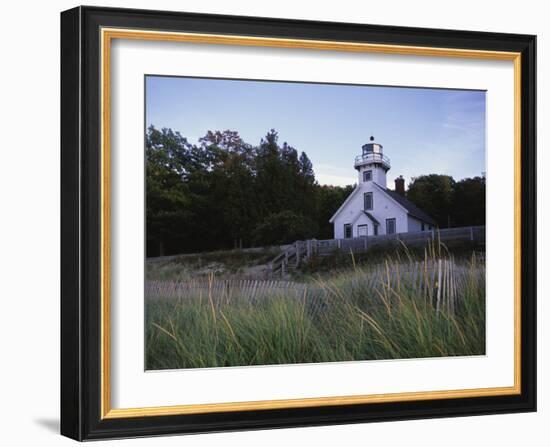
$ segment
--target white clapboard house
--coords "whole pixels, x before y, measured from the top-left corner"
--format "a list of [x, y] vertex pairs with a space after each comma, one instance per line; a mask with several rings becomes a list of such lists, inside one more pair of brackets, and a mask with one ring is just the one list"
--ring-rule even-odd
[[330, 220], [334, 227], [334, 239], [357, 237], [432, 230], [436, 224], [434, 220], [405, 197], [405, 183], [402, 175], [395, 180], [395, 191], [387, 188], [386, 177], [390, 167], [390, 161], [383, 153], [383, 146], [375, 142], [371, 135], [369, 142], [362, 146], [362, 154], [356, 157], [354, 166], [358, 173], [358, 184], [354, 190], [335, 213]]

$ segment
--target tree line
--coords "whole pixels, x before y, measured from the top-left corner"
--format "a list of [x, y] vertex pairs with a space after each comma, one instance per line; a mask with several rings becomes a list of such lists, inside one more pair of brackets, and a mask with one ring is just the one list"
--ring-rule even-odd
[[485, 225], [486, 187], [486, 180], [484, 175], [463, 179], [456, 182], [451, 175], [430, 174], [417, 177], [412, 179], [406, 192], [406, 197], [431, 216], [437, 223], [440, 228], [458, 227], [480, 225]]
[[[333, 229], [328, 220], [352, 191], [355, 185], [341, 186], [321, 185], [316, 181], [312, 163], [305, 152], [300, 152], [286, 142], [280, 143], [278, 133], [272, 128], [256, 146], [246, 143], [236, 131], [209, 131], [194, 145], [178, 132], [166, 128], [160, 129], [150, 126], [146, 133], [146, 217], [147, 257], [152, 256], [247, 247], [277, 245], [310, 238], [329, 239], [333, 237]], [[442, 227], [473, 219], [472, 200], [477, 200], [479, 181], [471, 178], [456, 183], [451, 177], [433, 175], [419, 177], [412, 182], [407, 193], [415, 203], [433, 216]], [[454, 207], [463, 201], [466, 205], [459, 213]], [[484, 182], [483, 178], [483, 219], [484, 223]], [[474, 184], [463, 183], [470, 179]]]

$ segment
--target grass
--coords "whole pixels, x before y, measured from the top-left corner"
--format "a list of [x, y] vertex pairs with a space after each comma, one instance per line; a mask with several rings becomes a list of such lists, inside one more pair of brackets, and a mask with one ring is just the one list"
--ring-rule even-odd
[[154, 260], [148, 260], [147, 265], [146, 274], [147, 280], [168, 280], [172, 279], [185, 280], [192, 277], [201, 276], [206, 276], [211, 273], [218, 274], [228, 274], [233, 275], [246, 272], [247, 268], [253, 267], [269, 263], [280, 251], [280, 249], [274, 248], [263, 248], [259, 249], [236, 250], [205, 252], [203, 253], [172, 256], [166, 259]]
[[352, 267], [333, 274], [314, 275], [294, 289], [271, 287], [262, 282], [248, 284], [246, 289], [229, 282], [223, 283], [212, 275], [199, 287], [169, 294], [161, 287], [146, 300], [146, 369], [188, 368], [414, 358], [441, 356], [480, 355], [485, 354], [485, 266], [474, 257], [458, 261], [442, 247], [429, 247], [421, 261], [405, 253], [401, 256], [393, 256], [375, 265], [358, 265], [351, 255]]
[[[303, 276], [309, 276], [317, 274], [352, 268], [356, 266], [366, 267], [378, 264], [383, 263], [389, 258], [397, 260], [404, 259], [408, 261], [413, 260], [423, 260], [425, 253], [425, 246], [409, 246], [404, 250], [402, 244], [394, 243], [381, 244], [370, 247], [368, 251], [357, 253], [352, 257], [345, 251], [336, 250], [329, 255], [312, 258], [310, 262], [300, 265], [296, 272], [293, 272], [295, 279], [299, 279]], [[481, 247], [477, 244], [462, 240], [457, 241], [450, 241], [443, 244], [428, 245], [428, 249], [432, 252], [434, 247], [439, 250], [439, 246], [446, 254], [451, 255], [456, 259], [468, 259], [474, 251], [484, 251], [484, 247]]]

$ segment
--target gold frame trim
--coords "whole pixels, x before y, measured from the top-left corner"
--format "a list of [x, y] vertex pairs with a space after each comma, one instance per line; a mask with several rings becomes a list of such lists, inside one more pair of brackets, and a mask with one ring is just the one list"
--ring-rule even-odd
[[[521, 104], [521, 53], [445, 48], [294, 39], [152, 31], [112, 28], [101, 28], [101, 35], [101, 257], [101, 369], [100, 373], [101, 393], [101, 418], [105, 419], [209, 413], [214, 412], [249, 411], [255, 410], [297, 408], [422, 400], [513, 395], [521, 393], [521, 328], [520, 324], [521, 308]], [[110, 53], [112, 39], [146, 40], [226, 45], [254, 46], [332, 51], [360, 52], [420, 56], [430, 56], [514, 61], [514, 67], [514, 277], [514, 385], [509, 387], [482, 388], [436, 391], [344, 396], [331, 396], [315, 398], [272, 400], [132, 408], [111, 408], [110, 366], [110, 148]]]

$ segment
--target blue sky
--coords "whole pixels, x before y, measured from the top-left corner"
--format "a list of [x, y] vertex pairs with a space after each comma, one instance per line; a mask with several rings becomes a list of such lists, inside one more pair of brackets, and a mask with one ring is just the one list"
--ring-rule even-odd
[[457, 180], [478, 175], [485, 171], [485, 91], [473, 91], [415, 88], [295, 83], [146, 76], [146, 124], [159, 128], [168, 127], [178, 131], [193, 144], [209, 130], [237, 130], [245, 141], [255, 146], [271, 127], [279, 131], [279, 143], [287, 142], [299, 151], [305, 151], [312, 161], [316, 177], [320, 184], [344, 185], [356, 183], [356, 172], [353, 168], [354, 157], [361, 153], [361, 146], [373, 135], [391, 161], [392, 168], [388, 173], [388, 187], [393, 188], [393, 179], [402, 174], [408, 182], [411, 177], [433, 173], [452, 175]]

